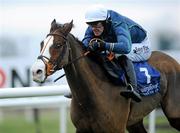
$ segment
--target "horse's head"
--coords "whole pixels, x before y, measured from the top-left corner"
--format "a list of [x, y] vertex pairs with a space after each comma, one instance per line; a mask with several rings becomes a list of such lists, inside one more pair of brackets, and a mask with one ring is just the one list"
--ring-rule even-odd
[[51, 75], [55, 72], [63, 67], [63, 65], [67, 64], [68, 60], [69, 51], [68, 47], [67, 36], [71, 30], [73, 26], [73, 21], [69, 22], [71, 23], [60, 24], [56, 23], [56, 20], [53, 20], [51, 24], [50, 32], [46, 37], [41, 43], [41, 49], [40, 54], [37, 59], [35, 63], [33, 64], [32, 69], [33, 80], [37, 82], [44, 82], [47, 77]]

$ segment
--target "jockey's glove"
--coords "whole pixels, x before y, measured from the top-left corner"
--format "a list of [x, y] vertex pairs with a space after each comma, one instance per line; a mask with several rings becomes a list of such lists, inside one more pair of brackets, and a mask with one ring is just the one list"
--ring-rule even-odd
[[105, 43], [103, 42], [98, 42], [95, 41], [91, 42], [92, 43], [88, 46], [88, 50], [93, 51], [104, 51], [105, 49]]

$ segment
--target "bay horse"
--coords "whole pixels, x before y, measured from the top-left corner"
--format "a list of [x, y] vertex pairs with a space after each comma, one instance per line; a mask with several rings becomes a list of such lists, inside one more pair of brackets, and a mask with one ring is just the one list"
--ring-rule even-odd
[[109, 81], [109, 80], [102, 69], [101, 65], [95, 62], [84, 54], [85, 52], [82, 46], [82, 42], [73, 36], [70, 32], [73, 26], [73, 22], [62, 24], [57, 23], [54, 19], [51, 24], [50, 32], [41, 44], [41, 51], [40, 55], [32, 67], [33, 80], [37, 82], [44, 82], [48, 76], [60, 69], [64, 69], [69, 86], [72, 94], [71, 107], [70, 109], [71, 119], [76, 129], [76, 133], [125, 133], [126, 129], [127, 129], [129, 133], [146, 133], [143, 123], [143, 118], [160, 104], [171, 126], [180, 131], [180, 66], [176, 60], [164, 53], [156, 51], [153, 52], [151, 57], [148, 62], [160, 72], [161, 76], [160, 85], [161, 83], [160, 92], [150, 96], [144, 96], [141, 103], [136, 103], [129, 99], [120, 96], [120, 92], [127, 88], [124, 86], [116, 85]]

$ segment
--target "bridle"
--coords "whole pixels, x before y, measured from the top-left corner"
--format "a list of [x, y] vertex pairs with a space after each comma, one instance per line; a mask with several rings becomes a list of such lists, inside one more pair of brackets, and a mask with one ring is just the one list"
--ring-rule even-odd
[[65, 66], [59, 66], [59, 65], [61, 61], [64, 57], [67, 49], [67, 44], [66, 46], [67, 40], [66, 36], [63, 35], [63, 33], [59, 34], [60, 33], [54, 33], [59, 29], [55, 30], [53, 33], [49, 33], [46, 37], [51, 36], [57, 36], [62, 37], [65, 41], [65, 43], [59, 45], [59, 46], [63, 46], [62, 53], [63, 54], [59, 54], [59, 57], [58, 55], [57, 60], [53, 61], [52, 61], [47, 57], [41, 54], [42, 55], [38, 56], [38, 59], [42, 60], [46, 67], [46, 77], [52, 74], [56, 71], [61, 69]]
[[[48, 37], [49, 36], [57, 36], [62, 37], [65, 41], [65, 43], [59, 45], [62, 46], [63, 46], [62, 53], [63, 54], [59, 54], [59, 57], [58, 55], [57, 60], [52, 62], [49, 58], [43, 55], [38, 56], [38, 59], [42, 60], [46, 67], [46, 77], [52, 74], [58, 70], [59, 70], [71, 64], [85, 56], [91, 52], [89, 51], [88, 51], [84, 53], [80, 56], [74, 59], [72, 59], [66, 64], [59, 66], [60, 63], [64, 57], [68, 46], [67, 45], [67, 37], [64, 35], [63, 34], [64, 33], [60, 32], [61, 34], [60, 34], [56, 32], [58, 29], [53, 32], [54, 33], [50, 33], [46, 36]], [[63, 77], [65, 74], [61, 76], [54, 81], [56, 81]], [[69, 50], [70, 52], [70, 49]]]

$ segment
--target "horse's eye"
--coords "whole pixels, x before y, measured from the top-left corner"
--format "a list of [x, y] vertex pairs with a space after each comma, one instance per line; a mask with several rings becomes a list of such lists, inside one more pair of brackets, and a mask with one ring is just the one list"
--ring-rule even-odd
[[61, 47], [63, 45], [59, 44], [57, 44], [53, 46], [57, 49]]

